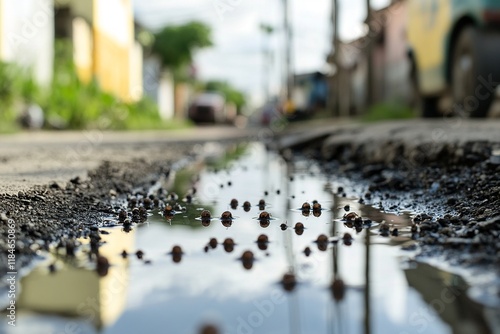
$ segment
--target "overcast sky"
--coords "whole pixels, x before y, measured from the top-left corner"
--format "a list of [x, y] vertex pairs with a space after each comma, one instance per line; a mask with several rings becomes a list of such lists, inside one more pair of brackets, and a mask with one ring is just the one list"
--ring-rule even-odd
[[[170, 24], [179, 24], [194, 20], [204, 21], [212, 27], [214, 43], [214, 48], [201, 51], [196, 55], [196, 63], [201, 79], [217, 79], [226, 80], [245, 92], [256, 102], [262, 98], [262, 52], [264, 39], [258, 27], [261, 22], [269, 24], [281, 30], [283, 20], [281, 0], [151, 0], [147, 1], [133, 0], [135, 13], [140, 22], [153, 29]], [[330, 24], [331, 0], [289, 0], [293, 25], [294, 67], [295, 73], [301, 73], [326, 69], [325, 59], [331, 48], [331, 28]], [[340, 35], [342, 39], [348, 40], [359, 36], [363, 30], [362, 22], [365, 15], [365, 0], [339, 0], [340, 7]], [[271, 74], [272, 82], [272, 90], [276, 93], [280, 86], [280, 74], [283, 73], [282, 48], [283, 43], [280, 30], [275, 32], [270, 42], [275, 54], [274, 69]], [[375, 9], [388, 4], [390, 0], [371, 0]]]

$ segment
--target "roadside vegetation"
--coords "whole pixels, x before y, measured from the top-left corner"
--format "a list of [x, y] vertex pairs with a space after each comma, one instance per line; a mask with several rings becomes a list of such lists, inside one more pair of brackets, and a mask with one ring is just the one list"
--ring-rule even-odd
[[29, 77], [26, 72], [13, 65], [0, 62], [0, 133], [11, 132], [15, 132], [19, 127], [16, 121], [16, 110], [23, 107], [22, 106], [23, 101], [30, 101], [37, 91], [37, 86]]
[[202, 22], [193, 21], [185, 24], [175, 26], [166, 26], [154, 35], [150, 52], [159, 56], [163, 68], [169, 71], [173, 74], [175, 84], [182, 83], [188, 83], [192, 84], [196, 92], [216, 92], [222, 94], [227, 102], [233, 104], [236, 108], [239, 115], [247, 102], [245, 95], [240, 91], [227, 82], [216, 80], [201, 81], [196, 79], [196, 75], [193, 72], [194, 55], [199, 50], [211, 47], [213, 46], [211, 28]]
[[18, 121], [24, 111], [32, 104], [40, 106], [43, 111], [45, 120], [43, 128], [60, 129], [75, 129], [97, 128], [115, 130], [144, 129], [166, 129], [188, 127], [191, 123], [181, 120], [170, 120], [166, 122], [160, 118], [156, 104], [147, 98], [134, 103], [126, 103], [101, 90], [96, 82], [82, 83], [78, 78], [72, 61], [71, 46], [67, 41], [57, 41], [55, 51], [54, 74], [52, 83], [48, 89], [43, 89], [34, 82], [28, 72], [12, 64], [0, 63], [0, 132], [14, 132], [20, 128]]
[[235, 88], [227, 82], [215, 80], [204, 82], [200, 82], [198, 85], [198, 90], [200, 91], [219, 92], [225, 97], [226, 101], [235, 105], [239, 115], [242, 111], [242, 110], [246, 104], [246, 98], [245, 94]]
[[373, 122], [389, 120], [405, 119], [409, 119], [414, 118], [417, 116], [416, 112], [410, 107], [404, 104], [395, 102], [384, 102], [386, 103], [381, 103], [371, 106], [366, 113], [361, 116], [361, 121], [368, 122]]
[[[182, 119], [161, 120], [157, 104], [147, 97], [133, 103], [127, 103], [102, 90], [96, 81], [85, 83], [79, 80], [73, 61], [71, 42], [66, 40], [55, 40], [54, 73], [52, 83], [47, 87], [40, 87], [31, 77], [29, 72], [14, 64], [0, 63], [0, 133], [17, 132], [21, 127], [20, 117], [33, 105], [42, 109], [44, 121], [42, 128], [72, 130], [95, 128], [114, 130], [175, 129], [190, 127], [192, 122]], [[198, 91], [216, 91], [224, 95], [227, 102], [234, 104], [240, 113], [246, 102], [246, 96], [226, 82], [220, 81], [199, 82], [192, 72], [193, 57], [197, 50], [212, 46], [210, 27], [201, 22], [192, 22], [178, 26], [167, 26], [155, 34], [143, 31], [138, 35], [147, 39], [147, 43], [142, 43], [148, 52], [157, 55], [161, 61], [163, 68], [172, 72], [175, 84], [188, 83]]]
[[201, 49], [213, 46], [211, 34], [211, 28], [202, 22], [193, 21], [182, 25], [170, 25], [165, 27], [155, 34], [151, 48], [151, 52], [159, 57], [163, 68], [170, 70], [173, 74], [176, 82], [184, 82], [193, 80], [190, 71], [190, 67], [193, 63], [194, 54]]

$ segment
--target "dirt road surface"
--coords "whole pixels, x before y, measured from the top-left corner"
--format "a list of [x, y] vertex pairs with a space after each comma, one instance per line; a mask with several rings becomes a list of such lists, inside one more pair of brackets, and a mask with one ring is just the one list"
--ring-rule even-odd
[[88, 171], [94, 169], [104, 160], [116, 162], [140, 159], [151, 161], [169, 157], [173, 158], [178, 146], [191, 146], [196, 143], [201, 143], [209, 141], [222, 141], [231, 139], [251, 137], [256, 131], [239, 129], [232, 127], [214, 126], [175, 131], [121, 132], [105, 132], [97, 130], [93, 130], [78, 132], [25, 132], [17, 134], [0, 136], [0, 193], [15, 193], [26, 190], [35, 185], [43, 185], [52, 181], [64, 183], [77, 176], [84, 177]]

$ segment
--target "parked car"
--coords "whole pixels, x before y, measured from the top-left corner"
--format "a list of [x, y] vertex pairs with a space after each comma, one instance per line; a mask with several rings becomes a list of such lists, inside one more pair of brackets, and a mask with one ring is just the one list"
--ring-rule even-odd
[[224, 123], [228, 121], [226, 114], [225, 99], [221, 94], [212, 92], [206, 92], [196, 96], [191, 103], [189, 107], [188, 114], [189, 119], [190, 119], [196, 123]]
[[440, 115], [439, 102], [444, 95], [451, 96], [453, 103], [452, 111], [472, 117], [485, 117], [496, 95], [495, 91], [500, 82], [500, 0], [409, 0], [409, 22], [408, 27], [409, 55], [412, 65], [412, 79], [421, 105], [423, 117], [435, 117]]

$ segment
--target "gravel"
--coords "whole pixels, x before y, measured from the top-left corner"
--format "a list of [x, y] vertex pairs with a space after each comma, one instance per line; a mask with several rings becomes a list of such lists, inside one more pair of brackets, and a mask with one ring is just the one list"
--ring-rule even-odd
[[285, 158], [298, 154], [317, 161], [327, 173], [346, 181], [345, 190], [347, 196], [358, 196], [361, 203], [370, 204], [384, 211], [399, 212], [408, 211], [416, 213], [415, 223], [418, 233], [414, 234], [420, 249], [419, 257], [444, 256], [449, 262], [463, 266], [480, 264], [497, 268], [500, 263], [500, 183], [500, 125], [499, 121], [481, 122], [463, 122], [458, 126], [451, 127], [453, 120], [431, 122], [424, 121], [384, 123], [370, 126], [364, 125], [330, 126], [329, 136], [325, 136], [325, 128], [303, 137], [305, 141], [298, 141], [282, 136], [280, 148]]

